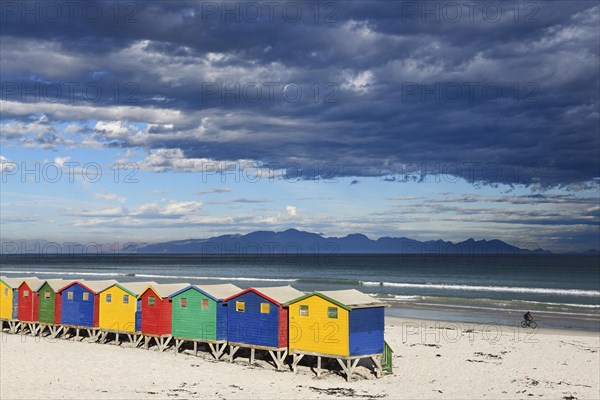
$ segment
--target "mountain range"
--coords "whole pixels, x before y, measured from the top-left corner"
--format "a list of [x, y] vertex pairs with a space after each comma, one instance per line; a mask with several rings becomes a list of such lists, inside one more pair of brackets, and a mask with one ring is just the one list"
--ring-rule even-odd
[[342, 237], [326, 237], [320, 234], [302, 231], [294, 229], [289, 229], [281, 232], [259, 231], [246, 234], [235, 234], [218, 236], [205, 239], [189, 239], [142, 245], [137, 249], [138, 253], [180, 254], [182, 253], [219, 254], [289, 254], [293, 255], [304, 254], [381, 253], [426, 254], [468, 254], [491, 255], [514, 254], [550, 254], [550, 251], [542, 249], [525, 249], [514, 246], [500, 240], [478, 240], [470, 239], [456, 243], [440, 240], [420, 241], [404, 237], [384, 237], [374, 240], [362, 234], [352, 234]]

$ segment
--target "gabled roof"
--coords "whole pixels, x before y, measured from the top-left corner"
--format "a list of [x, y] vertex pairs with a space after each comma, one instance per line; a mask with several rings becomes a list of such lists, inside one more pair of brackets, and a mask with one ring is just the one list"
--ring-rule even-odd
[[347, 290], [339, 290], [331, 291], [313, 292], [289, 301], [286, 305], [298, 302], [315, 295], [320, 297], [348, 310], [358, 308], [383, 307], [388, 305], [371, 296], [355, 289], [349, 289]]
[[155, 294], [161, 298], [171, 297], [172, 295], [189, 287], [191, 285], [188, 283], [176, 283], [172, 284], [155, 284], [149, 285], [140, 293], [143, 294], [148, 290], [152, 290]]
[[20, 285], [26, 278], [19, 277], [17, 278], [9, 278], [5, 276], [0, 276], [0, 280], [6, 284], [8, 286], [13, 289], [17, 289]]
[[81, 282], [89, 289], [96, 294], [101, 292], [107, 288], [114, 285], [114, 284], [119, 283], [115, 280], [99, 280], [97, 281], [87, 280], [85, 281], [79, 281]]
[[37, 278], [38, 277], [32, 277], [30, 278], [24, 278], [20, 285], [19, 283], [19, 287], [24, 283], [28, 284], [27, 285], [32, 291], [37, 292], [43, 285], [45, 281]]
[[223, 301], [228, 301], [245, 293], [251, 291], [264, 298], [274, 303], [274, 304], [281, 305], [289, 301], [298, 297], [302, 296], [304, 293], [288, 285], [288, 286], [267, 287], [253, 288], [249, 288], [243, 291], [229, 297]]
[[58, 279], [49, 279], [44, 281], [37, 291], [41, 290], [43, 286], [47, 283], [51, 288], [54, 292], [58, 292], [60, 289], [74, 281], [70, 280]]
[[209, 297], [215, 301], [222, 301], [226, 298], [240, 292], [242, 289], [232, 284], [216, 284], [212, 285], [190, 285], [168, 296], [170, 297], [174, 297], [180, 294], [189, 290], [195, 290]]
[[136, 297], [144, 291], [148, 286], [156, 284], [156, 282], [151, 281], [147, 282], [126, 282], [116, 283], [107, 287], [100, 292], [102, 292], [107, 290], [114, 286], [116, 286]]
[[74, 281], [68, 284], [58, 291], [61, 292], [74, 285], [79, 284], [87, 290], [96, 294], [100, 293], [100, 292], [109, 287], [117, 283], [117, 280], [101, 280], [96, 281], [90, 280], [77, 280], [79, 281]]
[[199, 289], [207, 294], [217, 300], [222, 300], [239, 293], [242, 289], [235, 285], [229, 283], [227, 284], [200, 285], [194, 285]]

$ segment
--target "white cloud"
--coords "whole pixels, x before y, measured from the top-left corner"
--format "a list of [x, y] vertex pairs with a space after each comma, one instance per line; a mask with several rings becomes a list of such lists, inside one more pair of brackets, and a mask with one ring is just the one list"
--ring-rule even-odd
[[170, 203], [159, 212], [163, 215], [185, 215], [195, 213], [201, 210], [202, 202], [195, 201], [181, 202], [173, 201]]
[[104, 192], [94, 194], [95, 197], [106, 200], [115, 200], [121, 203], [123, 203], [127, 200], [123, 197], [121, 197], [114, 193], [106, 192], [108, 191], [102, 191]]
[[78, 213], [79, 216], [86, 217], [91, 216], [96, 217], [109, 217], [120, 216], [126, 213], [125, 209], [121, 207], [115, 207], [111, 208], [96, 210], [83, 210]]
[[286, 207], [286, 211], [288, 215], [288, 216], [293, 217], [297, 215], [297, 208], [296, 206], [288, 205]]
[[16, 168], [15, 163], [10, 160], [4, 156], [1, 156], [0, 154], [0, 172], [3, 172], [10, 169], [14, 171], [14, 168]]
[[367, 70], [355, 74], [350, 72], [343, 73], [344, 78], [346, 82], [341, 86], [351, 90], [355, 92], [363, 94], [368, 92], [369, 88], [373, 83], [374, 79], [374, 75], [371, 71]]
[[[117, 207], [95, 210], [82, 210], [75, 216], [90, 217], [112, 217], [131, 218], [132, 220], [143, 219], [154, 219], [159, 220], [165, 218], [169, 219], [186, 217], [191, 215], [198, 214], [201, 210], [203, 203], [198, 201], [180, 201], [172, 200], [166, 204], [161, 204], [158, 202], [145, 203], [129, 209], [124, 207]], [[109, 192], [95, 194], [96, 197], [108, 200], [116, 200], [122, 202], [126, 199]]]
[[70, 156], [67, 156], [63, 157], [55, 157], [54, 162], [56, 164], [60, 167], [62, 168], [66, 162], [68, 162], [71, 158]]
[[64, 133], [69, 134], [73, 134], [77, 133], [81, 131], [81, 126], [77, 124], [71, 124], [64, 128]]
[[[41, 134], [46, 134], [52, 132], [52, 127], [46, 124], [42, 121], [37, 120], [32, 122], [11, 121], [1, 124], [0, 125], [0, 129], [2, 138], [14, 138], [25, 135], [33, 133], [40, 135]], [[4, 113], [4, 106], [3, 111]]]
[[[77, 120], [96, 119], [103, 121], [140, 121], [150, 123], [163, 124], [167, 124], [181, 121], [183, 117], [181, 112], [177, 110], [153, 108], [133, 106], [116, 106], [86, 105], [76, 105], [46, 102], [28, 103], [12, 101], [3, 102], [2, 113], [8, 116], [27, 116], [38, 113], [43, 113], [50, 116], [52, 120], [63, 120], [72, 121], [74, 116], [77, 116]], [[3, 136], [4, 134], [4, 124], [3, 126]]]
[[[140, 169], [158, 172], [170, 171], [189, 172], [217, 173], [225, 171], [235, 171], [244, 168], [248, 168], [255, 163], [249, 160], [217, 161], [206, 158], [186, 158], [184, 152], [180, 149], [160, 149], [152, 150], [144, 160], [140, 163]], [[258, 168], [254, 168], [251, 172], [262, 173]]]

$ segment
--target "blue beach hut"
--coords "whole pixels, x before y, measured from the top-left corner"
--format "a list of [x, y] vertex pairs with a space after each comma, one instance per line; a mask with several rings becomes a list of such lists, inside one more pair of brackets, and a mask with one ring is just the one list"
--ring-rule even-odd
[[290, 286], [274, 287], [249, 288], [226, 299], [228, 319], [227, 326], [227, 337], [230, 347], [230, 361], [232, 361], [236, 351], [240, 348], [251, 348], [250, 362], [253, 362], [255, 350], [265, 350], [270, 353], [278, 369], [282, 369], [284, 360], [287, 355], [288, 339], [288, 313], [283, 304], [303, 295], [304, 293]]
[[107, 288], [117, 283], [115, 280], [95, 281], [75, 281], [60, 289], [58, 294], [61, 296], [61, 324], [69, 326], [94, 328], [99, 326], [99, 301], [98, 294]]

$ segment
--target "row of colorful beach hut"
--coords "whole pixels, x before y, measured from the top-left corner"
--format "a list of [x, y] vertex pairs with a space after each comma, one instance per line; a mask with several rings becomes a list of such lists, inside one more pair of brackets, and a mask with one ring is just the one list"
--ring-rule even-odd
[[296, 372], [299, 363], [304, 356], [314, 356], [317, 362], [317, 375], [321, 374], [321, 357], [336, 359], [349, 380], [360, 359], [371, 359], [378, 378], [386, 370], [391, 371], [390, 351], [384, 340], [384, 303], [356, 290], [349, 290], [303, 293], [290, 286], [241, 289], [233, 284], [193, 285], [187, 283], [161, 284], [154, 282], [119, 282], [112, 280], [99, 281], [0, 277], [0, 319], [12, 333], [48, 334], [52, 337], [80, 337], [85, 332], [92, 341], [120, 343], [120, 338], [126, 338], [137, 346], [142, 343], [146, 349], [154, 342], [161, 352], [171, 344], [177, 353], [185, 343], [192, 343], [196, 351], [200, 342], [206, 344], [217, 360], [225, 356], [232, 362], [239, 349], [249, 349], [250, 363], [254, 362], [256, 350], [268, 352], [277, 368], [282, 369], [288, 355], [292, 356], [292, 369]]

